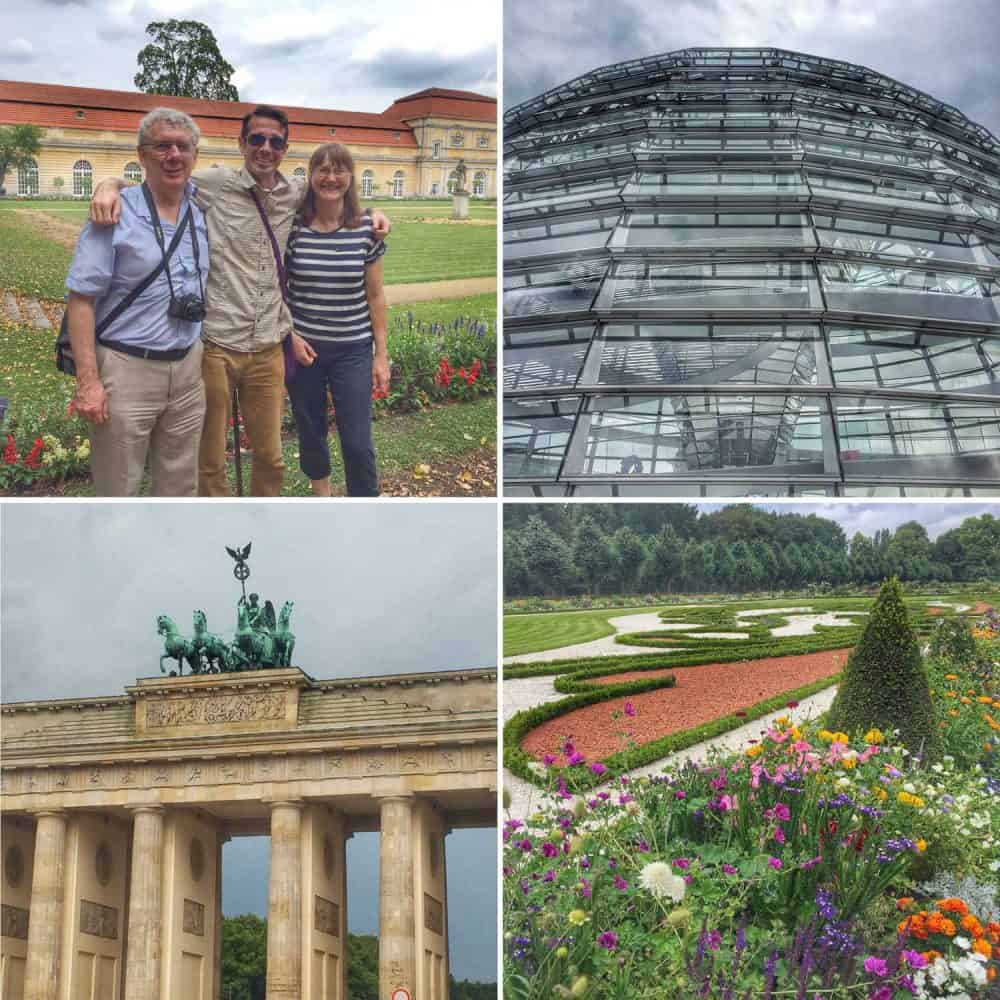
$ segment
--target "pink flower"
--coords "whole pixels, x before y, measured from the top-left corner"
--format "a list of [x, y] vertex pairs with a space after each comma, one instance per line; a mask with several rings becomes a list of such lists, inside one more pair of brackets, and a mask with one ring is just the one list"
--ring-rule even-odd
[[872, 956], [866, 959], [864, 965], [865, 970], [869, 973], [880, 977], [885, 975], [887, 971], [887, 964], [885, 960]]
[[606, 773], [607, 769], [605, 765], [599, 762], [590, 763], [589, 769], [595, 776], [600, 776]]
[[786, 804], [779, 802], [773, 808], [773, 813], [776, 818], [781, 821], [788, 821], [790, 818], [790, 812]]
[[775, 857], [769, 857], [768, 861], [768, 865], [773, 869], [777, 871], [782, 868], [782, 862], [779, 858]]
[[773, 839], [779, 844], [785, 844], [786, 838], [783, 829], [779, 826], [777, 826], [774, 832]]
[[573, 766], [581, 764], [585, 762], [585, 758], [583, 754], [575, 751], [567, 755], [567, 765]]
[[735, 867], [725, 862], [722, 866], [722, 871], [729, 875], [734, 875], [738, 874], [738, 869]]
[[624, 712], [626, 716], [630, 717], [634, 717], [636, 713], [634, 707], [632, 703], [627, 701], [624, 706]]
[[557, 754], [547, 753], [542, 757], [542, 763], [547, 767], [552, 765], [557, 759]]
[[603, 948], [613, 951], [617, 945], [618, 941], [617, 935], [611, 931], [606, 931], [598, 936], [598, 944]]
[[918, 951], [907, 950], [902, 952], [902, 956], [910, 967], [918, 970], [926, 967], [928, 963], [926, 958]]
[[672, 864], [680, 869], [685, 870], [690, 868], [690, 860], [685, 858], [681, 858], [673, 860]]

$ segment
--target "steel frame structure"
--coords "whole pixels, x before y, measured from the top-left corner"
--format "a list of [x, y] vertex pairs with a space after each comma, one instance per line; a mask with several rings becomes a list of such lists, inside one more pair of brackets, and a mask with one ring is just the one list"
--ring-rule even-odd
[[1000, 496], [1000, 140], [949, 105], [864, 67], [781, 50], [699, 48], [600, 68], [505, 113], [504, 274], [504, 475], [506, 496]]

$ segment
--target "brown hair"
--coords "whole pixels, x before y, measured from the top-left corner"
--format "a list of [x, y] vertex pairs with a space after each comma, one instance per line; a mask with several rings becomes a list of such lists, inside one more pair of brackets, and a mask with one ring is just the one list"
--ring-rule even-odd
[[330, 143], [321, 146], [315, 150], [309, 161], [307, 175], [307, 189], [300, 213], [301, 224], [308, 226], [314, 220], [316, 213], [316, 200], [312, 185], [312, 178], [314, 171], [327, 164], [344, 167], [350, 172], [351, 182], [344, 196], [344, 208], [343, 227], [349, 229], [357, 227], [363, 215], [361, 208], [354, 174], [355, 168], [353, 157], [344, 145], [337, 143]]

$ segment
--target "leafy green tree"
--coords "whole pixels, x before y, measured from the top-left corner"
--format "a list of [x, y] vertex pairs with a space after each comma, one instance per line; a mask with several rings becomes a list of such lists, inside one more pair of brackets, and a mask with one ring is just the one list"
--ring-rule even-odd
[[267, 922], [260, 917], [252, 914], [245, 914], [240, 916], [223, 918], [221, 952], [222, 995], [228, 1000], [251, 1000], [253, 979], [266, 973], [266, 944]]
[[578, 519], [572, 551], [572, 559], [582, 578], [584, 589], [588, 592], [599, 595], [611, 576], [615, 567], [615, 555], [607, 538], [588, 515]]
[[40, 127], [27, 124], [0, 127], [0, 194], [4, 193], [4, 183], [8, 170], [15, 170], [27, 165], [29, 161], [39, 154], [42, 131]]
[[899, 729], [901, 743], [914, 753], [922, 751], [926, 759], [934, 753], [936, 734], [933, 711], [927, 676], [923, 666], [917, 635], [909, 620], [900, 583], [894, 578], [883, 583], [860, 639], [850, 656], [840, 685], [828, 715], [827, 728], [852, 734], [862, 734], [874, 727], [886, 732]]
[[665, 524], [652, 541], [644, 570], [647, 588], [657, 591], [675, 591], [682, 569], [683, 550], [682, 544], [673, 528], [669, 524]]
[[347, 934], [347, 991], [349, 1000], [378, 1000], [378, 938], [374, 935], [361, 935]]
[[575, 573], [568, 544], [539, 517], [533, 516], [526, 525], [522, 533], [523, 553], [528, 567], [530, 592], [534, 594], [564, 594], [574, 581]]
[[618, 557], [619, 572], [623, 588], [626, 593], [631, 593], [635, 591], [646, 553], [646, 548], [641, 537], [629, 527], [623, 526], [613, 535], [613, 544]]
[[223, 58], [212, 30], [198, 21], [170, 19], [164, 22], [152, 22], [146, 26], [146, 32], [153, 40], [138, 53], [139, 71], [134, 78], [135, 86], [145, 93], [223, 101], [239, 101], [238, 89], [230, 82], [235, 69]]

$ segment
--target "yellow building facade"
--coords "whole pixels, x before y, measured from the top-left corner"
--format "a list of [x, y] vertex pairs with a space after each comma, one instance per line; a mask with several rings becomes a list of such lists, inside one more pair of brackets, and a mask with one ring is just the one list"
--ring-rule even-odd
[[[446, 197], [455, 189], [458, 161], [465, 160], [467, 188], [474, 198], [496, 198], [497, 191], [498, 134], [495, 98], [468, 92], [432, 88], [398, 99], [381, 114], [283, 107], [289, 117], [290, 141], [281, 172], [305, 177], [309, 156], [322, 143], [336, 141], [347, 145], [355, 159], [357, 184], [362, 198]], [[41, 151], [28, 166], [9, 172], [4, 182], [8, 196], [43, 196], [88, 197], [97, 181], [110, 176], [141, 180], [142, 172], [136, 154], [136, 130], [143, 115], [156, 106], [171, 106], [192, 115], [202, 132], [198, 166], [242, 166], [238, 142], [240, 119], [255, 106], [249, 103], [204, 101], [132, 93], [0, 80], [0, 125], [33, 124], [42, 128]]]

